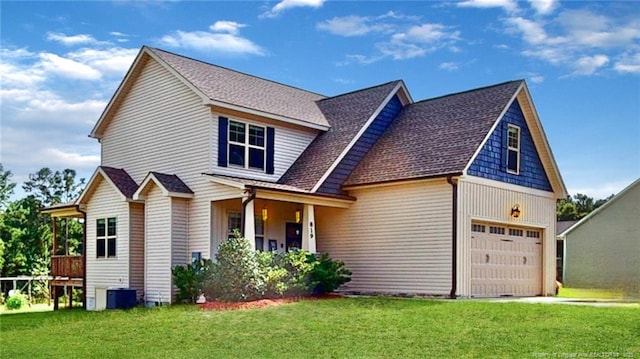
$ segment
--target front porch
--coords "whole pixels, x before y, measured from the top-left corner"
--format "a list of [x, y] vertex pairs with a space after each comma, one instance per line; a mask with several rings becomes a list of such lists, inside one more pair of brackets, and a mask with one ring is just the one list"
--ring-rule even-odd
[[238, 230], [244, 238], [248, 239], [254, 250], [269, 251], [282, 253], [295, 249], [301, 249], [317, 254], [317, 220], [323, 220], [316, 217], [316, 209], [320, 207], [349, 208], [356, 199], [344, 196], [329, 196], [304, 193], [288, 190], [269, 188], [277, 184], [249, 182], [244, 184], [239, 178], [235, 181], [231, 180], [214, 178], [212, 181], [239, 189], [232, 198], [228, 198], [212, 201], [210, 210], [211, 226], [211, 258], [215, 256], [218, 246], [225, 240], [234, 235], [234, 230]]

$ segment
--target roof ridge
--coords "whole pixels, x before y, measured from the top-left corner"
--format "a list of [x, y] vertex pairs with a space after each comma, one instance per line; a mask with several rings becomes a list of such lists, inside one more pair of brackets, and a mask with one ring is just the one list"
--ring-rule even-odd
[[233, 69], [227, 67], [214, 64], [187, 56], [179, 54], [169, 51], [163, 49], [151, 47], [146, 45], [142, 45], [152, 51], [160, 51], [168, 54], [186, 59], [191, 61], [198, 62], [203, 64], [232, 72], [249, 77], [273, 83], [282, 86], [306, 92], [310, 94], [321, 96], [325, 98], [328, 97], [323, 94], [298, 87], [289, 85], [284, 83], [254, 75], [248, 73]]
[[318, 102], [329, 100], [348, 95], [373, 89], [376, 88], [382, 87], [393, 83], [398, 83], [404, 81], [400, 79], [397, 79], [380, 84], [371, 86], [365, 88], [354, 90], [336, 95], [328, 97], [326, 97], [322, 99], [317, 101]]
[[492, 88], [514, 83], [522, 82], [526, 81], [523, 79], [519, 79], [517, 80], [513, 80], [491, 85], [481, 87], [463, 91], [451, 93], [430, 98], [420, 100], [413, 103], [414, 105], [417, 104], [426, 102], [440, 99], [448, 97], [460, 95], [473, 92], [486, 90]]

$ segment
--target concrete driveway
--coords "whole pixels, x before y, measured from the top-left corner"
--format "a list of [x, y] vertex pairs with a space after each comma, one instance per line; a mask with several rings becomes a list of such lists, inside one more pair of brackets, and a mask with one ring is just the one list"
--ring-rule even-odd
[[483, 300], [497, 302], [515, 302], [537, 304], [556, 304], [577, 305], [601, 307], [633, 307], [640, 308], [640, 301], [630, 301], [603, 299], [580, 299], [572, 298], [550, 297], [506, 297], [504, 298], [500, 298], [480, 299]]

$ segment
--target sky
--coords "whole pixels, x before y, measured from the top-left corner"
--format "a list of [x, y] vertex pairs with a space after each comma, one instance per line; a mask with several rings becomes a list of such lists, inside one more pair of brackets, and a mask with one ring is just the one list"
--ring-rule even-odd
[[0, 162], [14, 174], [13, 180], [19, 183], [15, 196], [22, 196], [21, 183], [41, 167], [77, 169], [79, 177], [89, 178], [100, 162], [100, 145], [88, 135], [143, 44], [330, 96], [402, 78], [415, 101], [518, 79], [525, 79], [569, 194], [584, 193], [598, 199], [618, 192], [640, 176], [640, 1], [554, 1], [472, 0], [453, 2], [415, 1], [384, 2], [303, 0], [263, 1], [101, 1], [37, 2], [4, 0], [0, 2]]

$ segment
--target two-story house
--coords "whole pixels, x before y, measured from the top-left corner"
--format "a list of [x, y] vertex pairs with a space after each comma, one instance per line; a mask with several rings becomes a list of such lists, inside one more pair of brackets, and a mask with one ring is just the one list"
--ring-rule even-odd
[[466, 297], [512, 295], [551, 295], [555, 285], [555, 202], [567, 193], [524, 80], [519, 80], [416, 102], [400, 80], [332, 97], [325, 96], [156, 49], [144, 46], [90, 134], [101, 143], [101, 162], [76, 204], [86, 213], [86, 296], [88, 309], [101, 309], [105, 301], [95, 295], [108, 286], [134, 288], [148, 304], [171, 303], [174, 292], [170, 268], [199, 257], [213, 258], [220, 243], [238, 227], [258, 250], [286, 251], [295, 248], [327, 253], [343, 262], [354, 273], [345, 291]]

